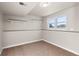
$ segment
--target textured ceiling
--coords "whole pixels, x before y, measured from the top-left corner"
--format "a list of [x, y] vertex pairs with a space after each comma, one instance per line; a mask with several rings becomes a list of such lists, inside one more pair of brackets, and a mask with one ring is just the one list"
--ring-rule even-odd
[[0, 2], [0, 10], [5, 14], [12, 15], [25, 16], [26, 15], [35, 7], [37, 3], [27, 2], [25, 2], [26, 5], [25, 6], [19, 5], [19, 2]]
[[20, 16], [26, 16], [27, 14], [31, 15], [40, 16], [40, 17], [49, 15], [58, 11], [62, 10], [62, 9], [70, 7], [74, 5], [76, 3], [66, 2], [50, 2], [48, 6], [46, 7], [40, 7], [40, 2], [23, 2], [27, 5], [23, 6], [19, 5], [19, 2], [0, 2], [0, 11], [1, 11], [5, 14], [9, 15], [13, 15], [17, 16], [15, 15]]

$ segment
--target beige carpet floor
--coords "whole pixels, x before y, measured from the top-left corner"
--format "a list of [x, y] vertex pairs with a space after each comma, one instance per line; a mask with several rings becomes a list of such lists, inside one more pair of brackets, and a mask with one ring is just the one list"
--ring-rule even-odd
[[65, 50], [55, 46], [43, 41], [38, 41], [40, 42], [36, 42], [28, 44], [23, 45], [10, 48], [4, 49], [2, 53], [3, 56], [76, 56], [76, 55]]

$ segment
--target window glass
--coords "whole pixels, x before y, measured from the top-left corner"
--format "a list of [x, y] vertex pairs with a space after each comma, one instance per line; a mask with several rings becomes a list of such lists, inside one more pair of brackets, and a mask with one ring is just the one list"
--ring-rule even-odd
[[65, 28], [67, 24], [67, 17], [65, 16], [60, 16], [58, 17], [49, 19], [48, 22], [48, 27], [51, 28], [57, 28], [55, 29], [61, 28]]
[[67, 17], [65, 16], [60, 16], [62, 17], [58, 17], [57, 20], [57, 28], [62, 28], [66, 27], [67, 21]]
[[49, 28], [55, 28], [55, 24], [56, 22], [54, 18], [53, 20], [49, 20], [48, 23]]

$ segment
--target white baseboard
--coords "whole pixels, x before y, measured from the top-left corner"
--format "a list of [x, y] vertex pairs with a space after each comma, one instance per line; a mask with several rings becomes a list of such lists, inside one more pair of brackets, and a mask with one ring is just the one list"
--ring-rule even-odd
[[42, 41], [42, 39], [38, 40], [37, 40], [26, 42], [25, 42], [18, 44], [11, 45], [9, 46], [3, 47], [3, 49], [9, 48], [21, 45], [27, 44], [35, 42]]
[[44, 41], [51, 44], [61, 48], [74, 54], [79, 55], [79, 53], [76, 52], [66, 48], [54, 43], [47, 40], [42, 39], [44, 40], [42, 41]]
[[[27, 44], [40, 41], [44, 41], [50, 44], [52, 44], [63, 49], [68, 51], [77, 55], [79, 55], [79, 53], [76, 52], [66, 48], [54, 43], [47, 40], [41, 39], [40, 40], [36, 40], [27, 42], [25, 42], [18, 44], [7, 46], [2, 48], [4, 49], [13, 47], [25, 44]], [[0, 53], [1, 55], [2, 50]]]

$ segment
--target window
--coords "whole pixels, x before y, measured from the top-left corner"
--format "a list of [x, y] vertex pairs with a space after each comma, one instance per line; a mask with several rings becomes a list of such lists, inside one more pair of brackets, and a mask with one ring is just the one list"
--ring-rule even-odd
[[56, 22], [54, 18], [53, 20], [49, 20], [48, 23], [49, 28], [55, 28], [55, 24]]
[[65, 16], [60, 16], [62, 17], [58, 17], [57, 20], [57, 28], [65, 28], [67, 23], [67, 17]]
[[53, 19], [49, 20], [48, 21], [49, 28], [65, 28], [67, 23], [67, 17], [65, 16], [60, 16]]

